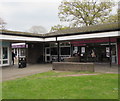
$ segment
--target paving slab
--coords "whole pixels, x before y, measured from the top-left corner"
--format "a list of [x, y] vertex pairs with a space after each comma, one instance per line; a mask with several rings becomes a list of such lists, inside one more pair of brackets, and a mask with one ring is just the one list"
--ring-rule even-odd
[[118, 73], [116, 74], [120, 73], [118, 71], [120, 70], [118, 70], [120, 67], [117, 66], [119, 65], [111, 65], [111, 66], [108, 64], [95, 64], [95, 72], [104, 73]]

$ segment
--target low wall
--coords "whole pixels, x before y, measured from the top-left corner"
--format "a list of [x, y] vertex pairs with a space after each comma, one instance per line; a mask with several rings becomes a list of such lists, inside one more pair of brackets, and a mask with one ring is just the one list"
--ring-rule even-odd
[[71, 62], [53, 62], [52, 70], [53, 69], [54, 70], [67, 71], [87, 71], [94, 72], [94, 64], [92, 63], [85, 63]]

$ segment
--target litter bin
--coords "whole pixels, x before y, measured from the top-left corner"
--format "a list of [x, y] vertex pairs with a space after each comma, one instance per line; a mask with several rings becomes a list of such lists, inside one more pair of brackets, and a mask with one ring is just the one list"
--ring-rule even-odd
[[18, 60], [18, 68], [25, 68], [26, 66], [26, 58], [24, 57], [19, 57]]

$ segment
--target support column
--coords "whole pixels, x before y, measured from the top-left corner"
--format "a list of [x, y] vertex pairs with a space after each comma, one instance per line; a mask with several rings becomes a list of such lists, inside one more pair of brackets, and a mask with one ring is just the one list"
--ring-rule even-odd
[[60, 45], [58, 39], [57, 41], [57, 37], [56, 36], [57, 48], [57, 54], [58, 56], [57, 61], [60, 62], [60, 53], [59, 55], [60, 51]]
[[43, 42], [43, 63], [45, 63], [45, 42]]
[[60, 51], [59, 47], [60, 49], [59, 45], [60, 47], [59, 42], [57, 42], [57, 46], [58, 46], [57, 50], [58, 56], [58, 62], [60, 62], [60, 53], [59, 55]]
[[27, 62], [28, 58], [27, 60], [28, 56], [27, 47], [28, 47], [26, 41], [25, 43], [25, 58], [26, 60], [25, 59], [26, 63], [27, 66]]
[[70, 44], [70, 50], [71, 54], [70, 52], [72, 58], [73, 54], [73, 46], [74, 45]]

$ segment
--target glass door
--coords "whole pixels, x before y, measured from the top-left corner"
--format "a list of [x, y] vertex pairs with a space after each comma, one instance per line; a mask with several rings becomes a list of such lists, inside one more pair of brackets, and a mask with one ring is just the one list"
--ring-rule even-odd
[[45, 62], [51, 62], [51, 58], [50, 51], [50, 47], [46, 47], [45, 50]]

